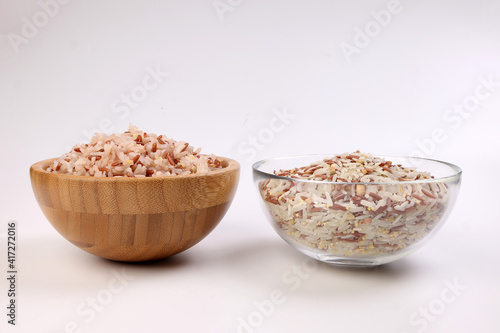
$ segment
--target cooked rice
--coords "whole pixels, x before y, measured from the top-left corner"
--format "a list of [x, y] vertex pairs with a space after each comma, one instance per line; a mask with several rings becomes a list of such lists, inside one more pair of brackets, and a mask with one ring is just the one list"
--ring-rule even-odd
[[227, 162], [213, 155], [200, 155], [201, 148], [195, 149], [186, 142], [182, 141], [176, 141], [165, 136], [141, 131], [135, 126], [130, 123], [129, 130], [121, 134], [106, 135], [102, 133], [96, 133], [89, 144], [77, 144], [69, 152], [54, 160], [45, 170], [51, 172], [81, 176], [108, 177], [150, 177], [184, 175], [204, 173], [224, 167]]
[[[395, 165], [390, 161], [357, 151], [350, 154], [346, 153], [325, 159], [297, 169], [275, 171], [276, 175], [287, 179], [267, 179], [260, 183], [261, 194], [276, 224], [277, 229], [285, 239], [292, 239], [302, 245], [319, 249], [324, 253], [342, 256], [369, 256], [390, 253], [407, 247], [416, 243], [428, 234], [438, 222], [443, 214], [449, 199], [448, 186], [443, 183], [434, 181], [403, 184], [407, 181], [430, 180], [434, 178], [427, 172], [421, 172], [413, 168], [406, 168], [401, 165]], [[334, 184], [330, 182], [347, 182], [364, 184]], [[299, 180], [312, 180], [321, 182], [305, 182]]]

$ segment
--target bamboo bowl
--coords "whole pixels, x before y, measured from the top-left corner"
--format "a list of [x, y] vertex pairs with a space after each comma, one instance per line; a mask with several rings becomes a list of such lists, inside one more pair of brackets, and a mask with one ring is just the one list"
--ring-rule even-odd
[[53, 227], [66, 239], [81, 249], [97, 256], [111, 260], [133, 262], [160, 259], [179, 253], [195, 245], [210, 233], [222, 219], [229, 207], [236, 191], [240, 169], [239, 162], [222, 157], [227, 163], [222, 169], [200, 174], [165, 177], [131, 178], [101, 178], [58, 174], [45, 171], [46, 167], [53, 159], [37, 162], [30, 167], [31, 184], [38, 204]]

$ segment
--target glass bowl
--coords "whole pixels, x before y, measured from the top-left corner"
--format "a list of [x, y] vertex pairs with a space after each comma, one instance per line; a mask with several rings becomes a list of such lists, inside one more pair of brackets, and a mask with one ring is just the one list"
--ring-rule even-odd
[[315, 180], [307, 180], [275, 175], [273, 171], [288, 170], [309, 165], [321, 160], [329, 155], [307, 155], [301, 156], [266, 159], [253, 164], [253, 178], [266, 216], [277, 233], [294, 248], [313, 258], [326, 263], [348, 266], [374, 266], [388, 263], [401, 258], [418, 249], [438, 231], [449, 215], [456, 201], [461, 179], [461, 169], [453, 164], [424, 158], [374, 155], [390, 162], [394, 165], [399, 164], [406, 168], [429, 173], [435, 178], [409, 181], [361, 182], [338, 182]]

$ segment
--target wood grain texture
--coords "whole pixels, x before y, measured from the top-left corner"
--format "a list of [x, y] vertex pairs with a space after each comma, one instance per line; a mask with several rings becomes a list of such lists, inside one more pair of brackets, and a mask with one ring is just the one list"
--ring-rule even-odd
[[225, 158], [221, 158], [229, 163], [224, 168], [203, 174], [166, 177], [128, 178], [100, 178], [57, 174], [44, 171], [52, 159], [33, 164], [30, 169], [31, 182], [36, 200], [48, 220], [59, 233], [73, 244], [90, 253], [108, 259], [120, 261], [144, 261], [164, 258], [182, 252], [199, 242], [213, 230], [227, 212], [236, 191], [239, 178], [240, 168], [238, 162]]

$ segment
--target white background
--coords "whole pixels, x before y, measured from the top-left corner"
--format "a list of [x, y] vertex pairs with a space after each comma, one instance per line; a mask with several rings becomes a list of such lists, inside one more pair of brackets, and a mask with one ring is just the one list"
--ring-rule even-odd
[[[49, 17], [37, 1], [0, 0], [0, 35], [1, 185], [0, 198], [1, 270], [7, 272], [5, 235], [10, 219], [18, 222], [18, 326], [6, 325], [7, 284], [4, 277], [0, 283], [1, 327], [11, 332], [265, 332], [499, 332], [500, 325], [499, 245], [498, 193], [500, 78], [500, 1], [458, 1], [402, 0], [392, 8], [389, 1], [278, 0], [76, 1], [48, 7]], [[124, 264], [103, 260], [81, 251], [59, 236], [42, 214], [33, 197], [27, 170], [35, 161], [58, 156], [100, 126], [115, 132], [124, 132], [131, 121], [143, 130], [187, 141], [206, 152], [237, 159], [243, 167], [238, 192], [228, 213], [211, 235], [191, 249], [168, 260], [142, 264]], [[421, 250], [395, 263], [368, 270], [338, 268], [320, 264], [314, 267], [276, 235], [260, 210], [251, 177], [251, 164], [261, 158], [312, 153], [339, 153], [358, 149], [368, 152], [399, 155], [418, 154], [455, 163], [463, 169], [463, 183], [456, 207], [442, 230]], [[132, 108], [116, 112], [123, 96], [139, 90], [150, 69], [168, 74]], [[285, 110], [293, 116], [270, 132], [274, 117]], [[272, 292], [281, 294], [281, 303], [269, 306]], [[453, 111], [453, 106], [468, 104], [462, 115]], [[376, 13], [385, 20], [383, 27], [375, 19]], [[251, 146], [252, 137], [256, 138], [259, 151]], [[120, 273], [125, 282], [118, 284], [115, 275]], [[449, 283], [462, 286], [453, 293]], [[429, 317], [419, 314], [430, 306]], [[364, 39], [360, 32], [367, 29], [370, 35]], [[484, 87], [483, 80], [494, 82]]]

